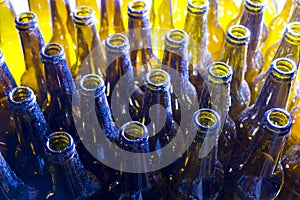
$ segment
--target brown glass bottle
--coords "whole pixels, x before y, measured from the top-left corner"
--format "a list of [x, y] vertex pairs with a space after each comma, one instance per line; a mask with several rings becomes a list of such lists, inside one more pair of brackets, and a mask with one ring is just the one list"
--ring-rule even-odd
[[99, 36], [96, 29], [95, 22], [95, 18], [93, 9], [87, 6], [80, 6], [76, 10], [72, 12], [72, 16], [75, 27], [76, 39], [76, 61], [72, 67], [71, 66], [71, 71], [72, 75], [75, 80], [79, 79], [83, 75], [92, 73], [97, 74], [103, 77], [105, 70], [104, 65], [105, 67], [105, 60]]
[[248, 43], [250, 39], [250, 33], [249, 29], [244, 26], [240, 25], [230, 26], [227, 31], [226, 38], [223, 49], [220, 56], [220, 61], [225, 63], [232, 67], [233, 73], [232, 80], [230, 86], [231, 105], [232, 105], [229, 109], [229, 114], [232, 119], [236, 122], [239, 114], [245, 109], [249, 106], [250, 100], [250, 90], [248, 84], [245, 79], [245, 74], [247, 67], [247, 49]]
[[100, 30], [100, 5], [98, 1], [99, 0], [76, 0], [76, 7], [83, 6], [88, 6], [92, 8], [94, 10], [96, 18], [95, 21], [95, 23], [97, 30]]
[[37, 103], [41, 106], [45, 103], [47, 95], [47, 87], [45, 82], [44, 69], [43, 64], [41, 61], [41, 57], [39, 53], [41, 49], [44, 45], [44, 39], [41, 33], [38, 25], [37, 16], [32, 12], [25, 12], [18, 15], [15, 19], [16, 26], [18, 30], [23, 50], [24, 60], [25, 60], [26, 70], [24, 74], [22, 75], [20, 83], [22, 85], [30, 87], [34, 92], [37, 97]]

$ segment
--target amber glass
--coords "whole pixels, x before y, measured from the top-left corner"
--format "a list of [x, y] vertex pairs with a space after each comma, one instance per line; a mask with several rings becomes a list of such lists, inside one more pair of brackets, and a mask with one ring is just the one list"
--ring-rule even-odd
[[0, 3], [0, 12], [2, 17], [0, 19], [0, 49], [2, 50], [6, 57], [6, 61], [9, 68], [16, 81], [17, 85], [19, 85], [21, 77], [25, 70], [25, 65], [21, 46], [18, 35], [18, 31], [17, 31], [14, 23], [15, 17], [15, 12], [10, 0], [1, 0]]
[[23, 50], [24, 60], [25, 60], [26, 70], [24, 74], [22, 75], [20, 83], [21, 85], [30, 87], [34, 92], [37, 97], [37, 101], [40, 106], [44, 105], [47, 95], [47, 87], [45, 82], [44, 69], [43, 64], [41, 61], [41, 57], [39, 53], [41, 49], [44, 45], [44, 39], [40, 31], [36, 15], [32, 12], [26, 12], [17, 16], [15, 19], [16, 26], [18, 30]]
[[75, 36], [74, 25], [72, 21], [71, 10], [69, 2], [69, 0], [50, 0], [51, 15], [52, 25], [52, 37], [50, 41], [52, 43], [56, 43], [60, 44], [64, 48], [67, 64], [70, 69], [76, 61], [76, 57], [74, 49], [76, 48], [75, 41]]
[[95, 24], [97, 28], [97, 30], [100, 30], [100, 7], [98, 0], [76, 0], [76, 7], [83, 6], [88, 6], [92, 8], [94, 10], [96, 18], [95, 16]]
[[172, 17], [172, 0], [152, 0], [152, 5], [150, 15], [150, 19], [152, 26], [153, 27], [165, 29], [171, 29], [174, 27]]
[[48, 43], [52, 37], [52, 27], [51, 23], [50, 6], [49, 0], [28, 0], [29, 9], [37, 15], [39, 26], [43, 36], [46, 43]]
[[236, 5], [234, 0], [219, 0], [218, 3], [219, 3], [218, 10], [218, 18], [221, 26], [226, 33], [228, 26], [229, 28], [229, 24], [233, 18], [235, 18], [238, 13], [238, 9]]
[[249, 106], [250, 100], [250, 90], [248, 84], [245, 80], [245, 74], [247, 67], [247, 49], [248, 43], [250, 39], [250, 33], [249, 29], [244, 26], [240, 25], [230, 26], [227, 31], [226, 38], [223, 49], [220, 56], [220, 61], [225, 63], [232, 67], [233, 73], [232, 80], [230, 86], [231, 105], [232, 105], [229, 109], [229, 114], [236, 123], [237, 121], [238, 115], [245, 109]]
[[265, 113], [260, 127], [257, 134], [256, 134], [244, 153], [244, 157], [234, 164], [238, 167], [238, 171], [233, 171], [230, 176], [230, 180], [233, 187], [234, 188], [233, 199], [273, 199], [278, 195], [283, 183], [283, 173], [280, 161], [283, 148], [286, 138], [290, 131], [291, 124], [291, 119], [289, 115], [284, 109], [274, 108], [269, 110]]
[[188, 0], [172, 0], [172, 16], [174, 27], [174, 28], [183, 29], [187, 12], [187, 10]]
[[184, 156], [186, 158], [186, 162], [180, 174], [174, 177], [174, 184], [169, 185], [168, 195], [170, 196], [170, 199], [216, 199], [222, 190], [224, 177], [224, 173], [223, 168], [217, 157], [218, 142], [217, 141], [221, 123], [219, 115], [214, 111], [210, 109], [201, 109], [194, 113], [193, 124], [194, 130], [196, 134], [190, 146]]
[[97, 74], [103, 77], [105, 70], [105, 59], [100, 40], [95, 24], [95, 17], [93, 9], [87, 6], [80, 6], [76, 10], [72, 12], [73, 21], [75, 26], [76, 40], [76, 61], [72, 67], [71, 66], [71, 71], [72, 75], [75, 80], [79, 79], [83, 75], [92, 73]]

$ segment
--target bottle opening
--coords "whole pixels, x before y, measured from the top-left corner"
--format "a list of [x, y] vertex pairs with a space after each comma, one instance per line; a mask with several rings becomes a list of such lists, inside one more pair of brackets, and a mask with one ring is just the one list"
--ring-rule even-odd
[[45, 55], [50, 56], [54, 56], [58, 54], [62, 51], [62, 47], [59, 45], [53, 44], [49, 44], [51, 45], [47, 45], [44, 51]]
[[253, 12], [255, 13], [260, 12], [265, 8], [265, 0], [246, 0], [245, 5], [245, 7], [248, 11]]
[[131, 121], [123, 125], [120, 130], [120, 136], [121, 144], [123, 147], [123, 148], [131, 150], [136, 150], [142, 148], [147, 144], [148, 138], [148, 131], [146, 127], [146, 126], [139, 122], [135, 121]]
[[212, 63], [208, 68], [208, 77], [209, 81], [210, 81], [215, 84], [224, 84], [226, 85], [230, 83], [232, 78], [232, 70], [230, 66], [222, 62], [214, 62], [216, 63]]
[[133, 17], [142, 17], [149, 14], [149, 5], [145, 2], [141, 0], [135, 0], [137, 1], [133, 1], [129, 2], [128, 7], [128, 14]]
[[21, 102], [27, 99], [32, 95], [30, 90], [29, 90], [25, 88], [17, 88], [12, 94], [12, 100], [17, 102]]
[[188, 3], [188, 11], [195, 14], [202, 14], [206, 12], [208, 8], [209, 4], [207, 0], [189, 0]]
[[269, 110], [265, 113], [264, 121], [264, 125], [265, 123], [264, 129], [271, 134], [275, 136], [283, 136], [289, 133], [292, 123], [292, 121], [290, 115], [285, 110], [278, 108], [274, 108]]
[[154, 91], [167, 90], [169, 89], [170, 85], [170, 78], [169, 74], [165, 71], [160, 69], [154, 69], [156, 70], [152, 70], [146, 74], [146, 84], [147, 88]]
[[34, 106], [36, 102], [36, 95], [35, 97], [33, 90], [28, 87], [24, 86], [20, 86], [11, 90], [11, 91], [8, 96], [8, 100], [10, 107], [13, 111], [19, 112], [23, 112], [28, 110], [32, 108], [32, 106]]
[[170, 49], [179, 50], [180, 50], [186, 47], [187, 39], [187, 34], [183, 31], [178, 29], [174, 29], [172, 30], [171, 30], [166, 34], [165, 41], [166, 48]]
[[73, 20], [75, 24], [88, 25], [92, 23], [93, 23], [94, 11], [93, 9], [87, 6], [79, 6], [73, 13]]
[[220, 125], [219, 115], [214, 111], [210, 109], [201, 109], [197, 111], [196, 111], [194, 115], [194, 122], [198, 132], [199, 133], [203, 136], [206, 136], [206, 134], [213, 133], [218, 134], [218, 130]]
[[35, 14], [36, 13], [30, 12], [25, 12], [23, 13], [22, 13], [15, 18], [15, 20], [16, 26], [18, 30], [26, 30], [31, 28], [37, 26], [37, 18]]
[[49, 143], [49, 149], [52, 151], [60, 152], [64, 150], [70, 146], [70, 142], [69, 138], [66, 134], [58, 132], [58, 133], [53, 134], [51, 138], [50, 136], [49, 142], [48, 145]]
[[127, 37], [121, 34], [114, 34], [112, 35], [107, 37], [105, 44], [106, 51], [113, 52], [117, 53], [122, 52], [126, 50], [127, 52], [129, 49], [129, 42]]
[[60, 44], [56, 43], [49, 43], [42, 48], [41, 52], [41, 56], [42, 62], [47, 63], [55, 64], [56, 63], [60, 60], [63, 59], [65, 59], [64, 49], [63, 48]]
[[231, 43], [235, 45], [245, 45], [249, 42], [250, 38], [250, 30], [246, 27], [242, 25], [236, 25], [229, 27], [227, 33], [227, 38], [226, 36], [227, 42]]
[[82, 76], [79, 81], [79, 87], [81, 94], [86, 95], [84, 96], [96, 97], [96, 93], [104, 93], [105, 87], [104, 81], [99, 75], [93, 74], [89, 74]]
[[291, 22], [293, 23], [289, 23], [286, 27], [285, 33], [285, 37], [288, 39], [289, 43], [296, 45], [300, 45], [300, 22]]
[[294, 61], [290, 59], [286, 58], [280, 58], [276, 59], [271, 63], [270, 72], [274, 78], [275, 78], [281, 81], [290, 81], [294, 78], [296, 70], [296, 65]]

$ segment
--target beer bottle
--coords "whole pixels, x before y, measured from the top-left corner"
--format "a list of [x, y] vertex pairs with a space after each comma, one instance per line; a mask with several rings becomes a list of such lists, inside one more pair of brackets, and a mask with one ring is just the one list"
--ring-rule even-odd
[[146, 126], [139, 122], [135, 121], [130, 121], [122, 126], [119, 132], [120, 138], [119, 147], [120, 145], [121, 149], [135, 154], [132, 159], [132, 162], [126, 158], [122, 159], [121, 166], [125, 166], [133, 162], [137, 164], [132, 165], [132, 168], [130, 172], [124, 171], [120, 171], [120, 188], [118, 192], [119, 193], [115, 193], [115, 199], [124, 200], [147, 199], [154, 199], [161, 200], [165, 199], [166, 191], [165, 192], [166, 185], [164, 185], [164, 181], [161, 176], [158, 175], [157, 171], [153, 172], [148, 172], [147, 167], [149, 164], [150, 159], [149, 152], [149, 145], [148, 140], [149, 136]]
[[34, 188], [27, 186], [15, 173], [11, 168], [4, 158], [0, 152], [0, 180], [1, 178], [0, 187], [0, 198], [4, 200], [9, 200], [16, 199], [21, 200], [36, 199], [37, 197], [37, 190]]
[[230, 179], [234, 192], [234, 199], [273, 199], [278, 195], [283, 183], [283, 173], [280, 161], [283, 148], [286, 138], [290, 131], [291, 124], [291, 119], [289, 115], [285, 110], [278, 108], [274, 108], [267, 111], [264, 116], [260, 127], [244, 153], [245, 154], [244, 159], [240, 160], [235, 164], [239, 166], [239, 169], [231, 174]]
[[234, 105], [229, 108], [229, 114], [232, 119], [236, 122], [239, 114], [245, 109], [249, 106], [250, 100], [250, 90], [248, 84], [245, 80], [245, 74], [247, 67], [247, 49], [248, 43], [250, 39], [250, 33], [249, 29], [242, 25], [235, 25], [228, 28], [226, 36], [226, 40], [220, 55], [220, 61], [225, 63], [232, 67], [233, 72], [232, 79], [230, 86], [231, 105]]
[[128, 39], [125, 35], [121, 34], [113, 34], [105, 40], [106, 59], [107, 65], [106, 72], [107, 76], [105, 81], [107, 98], [109, 104], [114, 115], [114, 119], [117, 124], [121, 125], [128, 122], [130, 115], [134, 120], [138, 120], [140, 116], [143, 100], [143, 92], [135, 83], [132, 64], [131, 64], [129, 48], [130, 48]]
[[8, 96], [8, 101], [10, 108], [13, 112], [13, 115], [16, 123], [18, 136], [18, 143], [15, 155], [15, 170], [18, 176], [28, 185], [39, 189], [39, 193], [40, 197], [44, 197], [51, 190], [51, 180], [49, 172], [46, 165], [46, 161], [44, 149], [44, 145], [46, 138], [50, 133], [50, 129], [38, 104], [37, 103], [33, 90], [24, 86], [20, 86], [11, 90]]
[[19, 38], [18, 35], [14, 22], [16, 14], [14, 9], [10, 0], [1, 0], [0, 3], [0, 11], [1, 15], [0, 22], [0, 48], [5, 56], [6, 56], [6, 61], [13, 76], [14, 77], [17, 84], [18, 86], [20, 83], [20, 79], [25, 70], [25, 65]]
[[53, 191], [47, 195], [47, 199], [59, 200], [60, 199], [92, 199], [101, 198], [105, 199], [105, 196], [103, 196], [101, 183], [95, 177], [95, 176], [87, 171], [82, 164], [77, 152], [75, 148], [75, 144], [73, 138], [68, 133], [64, 132], [54, 132], [48, 136], [45, 142], [45, 151], [49, 165], [49, 169], [51, 173], [52, 177], [53, 187]]
[[34, 92], [37, 98], [37, 102], [41, 107], [43, 105], [47, 97], [47, 87], [45, 82], [44, 69], [43, 64], [41, 61], [41, 57], [39, 53], [41, 49], [44, 45], [44, 39], [40, 31], [36, 15], [32, 12], [25, 12], [18, 15], [15, 19], [16, 26], [18, 30], [22, 46], [26, 69], [25, 73], [22, 76], [20, 81], [21, 85], [30, 87]]
[[153, 69], [160, 67], [160, 61], [154, 54], [152, 48], [152, 41], [150, 21], [149, 15], [150, 11], [150, 6], [149, 2], [144, 1], [140, 0], [133, 0], [128, 5], [128, 18], [129, 39], [131, 52], [130, 50], [131, 61], [134, 69], [135, 74], [135, 79], [138, 83], [142, 83], [142, 79], [146, 73]]
[[88, 6], [92, 8], [94, 10], [96, 18], [95, 16], [95, 23], [97, 30], [100, 30], [100, 6], [98, 0], [76, 0], [76, 7], [84, 6]]
[[193, 123], [196, 135], [186, 153], [186, 164], [178, 177], [174, 177], [174, 184], [168, 186], [168, 195], [170, 195], [170, 199], [216, 199], [218, 196], [223, 186], [224, 174], [223, 167], [220, 163], [217, 157], [218, 146], [218, 142], [217, 142], [221, 124], [219, 116], [216, 112], [210, 109], [201, 109], [194, 113]]
[[222, 129], [218, 138], [218, 158], [222, 165], [226, 165], [230, 158], [236, 138], [236, 129], [235, 124], [228, 112], [231, 105], [230, 90], [230, 83], [232, 79], [232, 71], [231, 67], [224, 63], [220, 62], [215, 62], [208, 67], [208, 76], [206, 80], [206, 83], [203, 89], [199, 107], [202, 108], [207, 108], [215, 110], [220, 116], [220, 121]]
[[91, 7], [85, 6], [80, 6], [76, 10], [72, 12], [72, 16], [75, 27], [76, 39], [76, 61], [72, 67], [71, 66], [71, 71], [72, 75], [75, 80], [80, 78], [80, 76], [91, 73], [96, 74], [103, 76], [105, 71], [106, 70], [102, 67], [105, 66], [105, 60], [99, 36], [96, 29], [94, 12]]
[[59, 43], [64, 49], [66, 56], [67, 65], [71, 68], [76, 60], [75, 50], [74, 49], [76, 48], [75, 41], [75, 36], [74, 25], [72, 21], [71, 10], [69, 2], [69, 0], [50, 0], [51, 15], [52, 27], [52, 37], [50, 41], [50, 43]]
[[187, 15], [186, 13], [188, 2], [188, 0], [172, 0], [172, 16], [174, 27], [175, 28], [179, 29], [183, 29], [185, 21], [186, 15]]
[[16, 83], [7, 65], [6, 64], [4, 56], [0, 49], [0, 119], [1, 123], [0, 130], [1, 133], [0, 138], [1, 145], [0, 146], [0, 151], [2, 155], [13, 169], [15, 165], [15, 158], [14, 154], [18, 143], [15, 121], [14, 122], [13, 114], [8, 105], [8, 101], [7, 100], [9, 92], [14, 88], [17, 87]]
[[[213, 60], [216, 61], [218, 60], [222, 46], [224, 39], [225, 35], [223, 30], [219, 23], [218, 18], [218, 9], [219, 5], [218, 4], [218, 0], [209, 0], [209, 7], [207, 19], [207, 26], [208, 38], [208, 42], [207, 47], [212, 56]], [[228, 16], [224, 17], [227, 18], [228, 18]]]
[[152, 27], [156, 27], [162, 29], [170, 29], [174, 28], [172, 16], [172, 0], [162, 1], [164, 0], [152, 0], [152, 4], [150, 14], [150, 22], [151, 20]]
[[229, 24], [233, 18], [234, 19], [237, 15], [238, 13], [238, 9], [236, 5], [234, 0], [219, 0], [218, 13], [218, 19], [223, 30], [224, 31], [226, 32], [228, 27], [229, 27]]
[[39, 26], [45, 41], [47, 43], [49, 42], [52, 36], [51, 15], [50, 17], [50, 7], [49, 0], [28, 0], [28, 4], [29, 8], [30, 11], [34, 12], [39, 20]]

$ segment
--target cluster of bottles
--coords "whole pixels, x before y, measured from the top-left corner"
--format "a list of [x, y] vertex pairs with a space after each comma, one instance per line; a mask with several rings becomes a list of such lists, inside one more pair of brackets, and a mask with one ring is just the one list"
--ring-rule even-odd
[[[0, 0], [0, 160], [0, 199], [117, 199], [121, 200], [176, 199], [300, 199], [299, 167], [300, 159], [300, 73], [296, 74], [300, 59], [300, 0], [287, 0], [283, 9], [274, 19], [276, 7], [273, 0], [244, 0], [239, 12], [232, 1], [214, 0], [159, 0], [109, 1], [101, 0], [101, 9], [95, 1], [76, 0], [77, 9], [71, 9], [69, 0], [28, 0], [30, 11], [16, 15], [9, 0]], [[124, 156], [123, 152], [128, 152], [136, 157]], [[156, 32], [150, 27], [160, 27]]]

